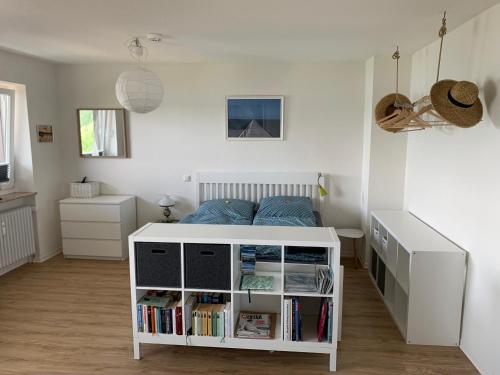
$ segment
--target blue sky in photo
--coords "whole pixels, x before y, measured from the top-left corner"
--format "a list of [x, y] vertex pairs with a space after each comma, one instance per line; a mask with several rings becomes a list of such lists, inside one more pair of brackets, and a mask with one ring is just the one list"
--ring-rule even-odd
[[229, 119], [247, 119], [249, 120], [256, 119], [279, 120], [281, 113], [281, 99], [228, 99], [228, 115]]

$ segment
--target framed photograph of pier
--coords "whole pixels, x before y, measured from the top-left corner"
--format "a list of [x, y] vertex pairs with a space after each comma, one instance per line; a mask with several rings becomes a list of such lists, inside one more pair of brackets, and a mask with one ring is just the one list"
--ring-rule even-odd
[[284, 96], [230, 96], [226, 98], [226, 140], [283, 140], [283, 130]]

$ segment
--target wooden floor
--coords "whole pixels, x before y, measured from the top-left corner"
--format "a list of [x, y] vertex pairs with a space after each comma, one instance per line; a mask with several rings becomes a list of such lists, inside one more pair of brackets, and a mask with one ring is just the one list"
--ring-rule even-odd
[[[318, 354], [284, 353], [260, 351], [184, 347], [144, 346], [143, 359], [138, 361], [132, 359], [132, 351], [128, 267], [127, 262], [66, 260], [59, 256], [44, 263], [26, 265], [0, 278], [0, 375], [21, 374], [198, 374], [328, 374], [328, 356]], [[410, 346], [405, 344], [368, 278], [366, 270], [354, 270], [350, 262], [346, 261], [344, 288], [343, 339], [339, 346], [338, 374], [468, 374], [477, 373], [473, 366], [458, 348]]]

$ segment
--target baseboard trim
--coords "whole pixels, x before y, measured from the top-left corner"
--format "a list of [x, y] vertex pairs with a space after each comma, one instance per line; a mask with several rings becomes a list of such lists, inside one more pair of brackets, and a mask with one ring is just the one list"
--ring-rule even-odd
[[61, 247], [50, 253], [45, 255], [42, 257], [37, 257], [32, 261], [36, 263], [41, 263], [46, 261], [55, 256], [61, 253], [62, 253], [62, 247]]
[[478, 371], [478, 372], [482, 374], [487, 372], [483, 372], [478, 365], [471, 355], [463, 348], [461, 344], [459, 346], [460, 349], [465, 355], [473, 365]]
[[31, 256], [29, 256], [24, 258], [23, 258], [8, 266], [4, 267], [0, 269], [0, 276], [1, 276], [21, 266], [30, 262], [31, 260]]

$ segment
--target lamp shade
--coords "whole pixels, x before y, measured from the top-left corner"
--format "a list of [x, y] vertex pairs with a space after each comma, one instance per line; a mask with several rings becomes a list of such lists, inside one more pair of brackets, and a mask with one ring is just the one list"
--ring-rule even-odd
[[161, 207], [170, 207], [175, 205], [175, 201], [168, 195], [164, 195], [158, 202], [158, 205]]
[[157, 109], [163, 99], [164, 91], [162, 83], [159, 77], [154, 73], [146, 69], [139, 67], [139, 68], [121, 73], [116, 83], [116, 96], [120, 104], [129, 111], [137, 113], [147, 113]]

